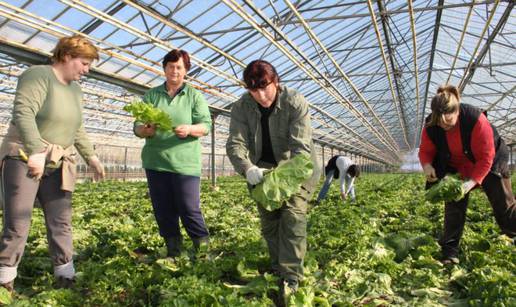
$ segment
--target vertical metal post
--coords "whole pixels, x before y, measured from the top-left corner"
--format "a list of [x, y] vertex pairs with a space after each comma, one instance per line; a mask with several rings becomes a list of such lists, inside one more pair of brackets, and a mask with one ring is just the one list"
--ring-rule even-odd
[[211, 174], [212, 188], [216, 188], [216, 181], [215, 162], [215, 126], [216, 116], [218, 115], [213, 115], [212, 118], [211, 137]]
[[322, 164], [323, 172], [324, 174], [325, 164], [325, 150], [324, 145], [321, 145], [322, 159]]
[[225, 163], [226, 155], [222, 155], [222, 176], [225, 176]]
[[124, 158], [124, 172], [123, 181], [126, 181], [127, 177], [128, 168], [127, 163], [128, 151], [128, 147], [125, 147]]

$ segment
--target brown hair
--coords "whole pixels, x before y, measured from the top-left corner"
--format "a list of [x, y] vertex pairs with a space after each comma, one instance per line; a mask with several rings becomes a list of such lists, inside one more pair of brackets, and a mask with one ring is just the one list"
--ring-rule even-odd
[[279, 83], [279, 77], [273, 65], [266, 61], [262, 60], [255, 60], [248, 64], [243, 73], [243, 78], [247, 89], [253, 90], [258, 89], [263, 89], [272, 82]]
[[437, 93], [432, 99], [431, 104], [431, 109], [432, 111], [430, 119], [426, 126], [434, 126], [438, 124], [443, 114], [447, 114], [456, 112], [459, 108], [460, 102], [460, 95], [459, 91], [455, 86], [451, 85], [443, 85], [438, 88]]
[[53, 51], [53, 54], [51, 58], [54, 63], [63, 62], [67, 54], [73, 58], [80, 57], [95, 60], [99, 59], [98, 49], [87, 39], [79, 35], [72, 35], [74, 36], [64, 37], [59, 40], [56, 46]]
[[186, 70], [187, 72], [191, 68], [191, 64], [189, 55], [186, 51], [178, 49], [174, 49], [165, 55], [165, 56], [162, 62], [163, 68], [165, 68], [169, 61], [170, 62], [174, 62], [172, 63], [178, 62], [180, 58], [182, 58]]

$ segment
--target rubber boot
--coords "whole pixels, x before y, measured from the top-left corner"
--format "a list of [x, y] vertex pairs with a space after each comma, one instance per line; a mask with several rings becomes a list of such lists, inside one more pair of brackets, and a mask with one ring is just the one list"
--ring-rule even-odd
[[181, 236], [176, 236], [178, 237], [173, 237], [165, 238], [165, 240], [167, 248], [167, 257], [172, 257], [172, 258], [180, 256], [182, 247], [182, 241], [183, 241]]
[[70, 289], [74, 287], [76, 282], [75, 278], [68, 278], [61, 276], [57, 276], [55, 282], [55, 288], [58, 289]]
[[193, 258], [205, 258], [208, 256], [209, 238], [207, 235], [206, 237], [194, 238], [192, 238], [193, 245], [194, 249], [194, 253]]

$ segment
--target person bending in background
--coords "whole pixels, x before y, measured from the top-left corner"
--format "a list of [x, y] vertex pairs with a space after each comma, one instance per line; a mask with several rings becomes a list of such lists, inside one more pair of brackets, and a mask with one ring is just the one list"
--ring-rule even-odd
[[134, 127], [135, 136], [145, 138], [145, 144], [142, 150], [142, 163], [145, 170], [152, 204], [160, 234], [164, 239], [167, 249], [167, 257], [175, 257], [181, 254], [183, 239], [180, 230], [180, 219], [187, 233], [192, 240], [195, 251], [209, 242], [209, 233], [200, 206], [201, 146], [199, 138], [208, 134], [211, 127], [211, 118], [208, 106], [203, 95], [197, 90], [184, 82], [185, 75], [191, 66], [187, 51], [175, 49], [166, 54], [162, 62], [166, 79], [164, 83], [148, 91], [144, 96], [144, 101], [166, 112], [170, 117], [175, 128], [169, 132], [158, 132], [154, 124], [149, 123], [135, 122]]
[[320, 167], [313, 148], [311, 121], [307, 102], [302, 95], [281, 85], [277, 72], [271, 64], [262, 60], [256, 60], [249, 63], [242, 74], [248, 92], [232, 105], [229, 135], [226, 146], [228, 156], [236, 171], [246, 177], [249, 189], [263, 180], [264, 169], [270, 169], [300, 153], [310, 153], [314, 166], [313, 175], [303, 185], [300, 191], [292, 196], [280, 209], [269, 211], [257, 204], [260, 217], [262, 234], [267, 242], [273, 272], [282, 278], [281, 291], [284, 296], [297, 290], [299, 282], [303, 275], [303, 260], [306, 252], [307, 218], [307, 203], [320, 176]]
[[463, 186], [466, 193], [464, 198], [456, 202], [445, 203], [444, 231], [439, 243], [442, 249], [442, 262], [446, 264], [453, 263], [458, 263], [459, 243], [462, 235], [466, 217], [466, 212], [470, 191], [479, 185], [481, 185], [492, 207], [496, 221], [504, 234], [514, 238], [516, 234], [516, 206], [512, 190], [508, 164], [508, 149], [498, 132], [489, 122], [484, 114], [477, 108], [467, 104], [461, 103], [458, 89], [453, 86], [448, 85], [439, 87], [431, 103], [432, 112], [427, 119], [422, 135], [419, 151], [419, 158], [427, 180], [426, 189], [449, 173], [459, 173], [464, 180]]
[[73, 262], [72, 227], [72, 193], [74, 189], [76, 170], [73, 147], [76, 147], [79, 153], [94, 171], [96, 180], [104, 178], [104, 168], [97, 157], [84, 129], [82, 113], [83, 94], [77, 81], [88, 72], [92, 61], [99, 58], [96, 47], [80, 35], [60, 39], [53, 52], [52, 65], [33, 66], [25, 71], [19, 78], [13, 105], [12, 120], [0, 149], [0, 155], [2, 159], [3, 221], [3, 230], [0, 242], [0, 284], [11, 292], [28, 236], [34, 202], [37, 196], [44, 213], [50, 254], [58, 287], [70, 287], [74, 281], [75, 271]]
[[358, 167], [350, 158], [340, 155], [334, 155], [328, 162], [325, 168], [326, 179], [316, 201], [317, 205], [325, 198], [333, 180], [339, 178], [340, 184], [340, 193], [342, 200], [346, 200], [349, 194], [353, 203], [356, 199], [354, 185], [354, 180], [359, 177], [360, 171]]

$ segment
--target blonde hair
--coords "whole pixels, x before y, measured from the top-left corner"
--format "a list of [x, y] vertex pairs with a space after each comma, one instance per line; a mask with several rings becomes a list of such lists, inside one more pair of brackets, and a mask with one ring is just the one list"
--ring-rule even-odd
[[64, 37], [60, 39], [53, 51], [52, 60], [55, 63], [64, 61], [66, 54], [74, 58], [80, 57], [94, 60], [92, 59], [98, 60], [99, 56], [97, 48], [87, 39], [79, 35], [72, 35], [74, 36]]
[[431, 108], [432, 112], [430, 120], [427, 124], [427, 126], [434, 126], [438, 124], [443, 114], [447, 114], [456, 112], [459, 108], [460, 102], [460, 95], [459, 91], [456, 86], [450, 85], [443, 85], [438, 88], [437, 93], [432, 99], [431, 104]]

